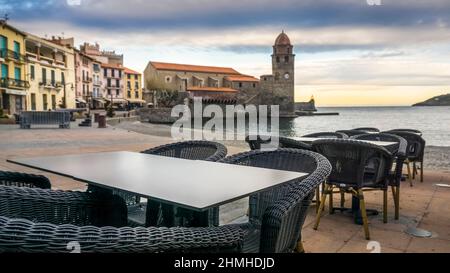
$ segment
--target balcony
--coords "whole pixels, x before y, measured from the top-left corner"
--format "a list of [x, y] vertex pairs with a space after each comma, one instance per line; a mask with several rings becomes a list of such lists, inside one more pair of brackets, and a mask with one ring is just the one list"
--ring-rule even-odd
[[53, 89], [59, 91], [63, 86], [61, 82], [59, 82], [48, 80], [42, 80], [39, 82], [39, 86], [42, 88], [49, 89]]
[[91, 83], [93, 81], [92, 77], [84, 77], [83, 80], [83, 82], [87, 83]]
[[26, 89], [30, 87], [29, 83], [30, 82], [17, 79], [9, 78], [1, 78], [0, 81], [0, 86], [3, 88], [22, 89]]
[[23, 63], [27, 60], [26, 59], [25, 55], [23, 55], [14, 51], [7, 49], [1, 49], [0, 52], [0, 58], [2, 58], [6, 60], [14, 61], [19, 63]]

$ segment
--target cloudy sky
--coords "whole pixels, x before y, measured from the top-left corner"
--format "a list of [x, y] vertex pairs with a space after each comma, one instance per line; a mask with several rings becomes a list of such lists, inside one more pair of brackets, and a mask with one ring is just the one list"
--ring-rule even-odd
[[[407, 105], [436, 95], [450, 92], [450, 0], [238, 0], [28, 0], [0, 0], [0, 13], [9, 13], [11, 24], [28, 32], [43, 36], [62, 35], [75, 38], [78, 45], [84, 42], [99, 42], [103, 48], [125, 54], [125, 65], [142, 72], [149, 60], [206, 65], [230, 66], [243, 73], [257, 76], [271, 72], [271, 47], [277, 35], [283, 30], [289, 35], [295, 47], [296, 59], [296, 100], [303, 101], [314, 95], [318, 104], [322, 106], [361, 105]], [[381, 1], [381, 5], [370, 5], [366, 2]]]

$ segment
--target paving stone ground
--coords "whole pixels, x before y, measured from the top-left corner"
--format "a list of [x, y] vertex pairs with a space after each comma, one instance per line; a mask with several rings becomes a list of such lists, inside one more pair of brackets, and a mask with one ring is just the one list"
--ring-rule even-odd
[[[437, 170], [428, 171], [425, 168], [425, 180], [423, 184], [415, 180], [414, 187], [410, 187], [406, 182], [401, 189], [401, 220], [394, 220], [392, 194], [389, 195], [389, 215], [387, 224], [382, 223], [382, 215], [370, 217], [370, 229], [372, 240], [378, 242], [381, 247], [381, 252], [450, 252], [450, 188], [436, 186], [436, 184], [450, 184], [450, 173], [445, 170], [441, 171]], [[49, 177], [55, 189], [72, 190], [84, 190], [87, 186], [71, 179], [9, 163], [5, 161], [11, 158], [113, 151], [139, 151], [174, 141], [169, 137], [146, 135], [113, 127], [109, 127], [105, 129], [91, 128], [80, 128], [73, 124], [71, 129], [64, 129], [42, 128], [27, 130], [20, 130], [18, 126], [8, 125], [0, 125], [0, 169], [5, 170], [44, 174]], [[337, 212], [331, 216], [325, 209], [318, 231], [312, 229], [316, 215], [314, 204], [310, 209], [302, 233], [302, 241], [307, 252], [371, 252], [367, 248], [368, 241], [364, 239], [362, 227], [354, 224], [348, 215]], [[246, 199], [221, 207], [221, 222], [226, 223], [240, 217], [246, 213]], [[367, 207], [381, 210], [382, 196], [380, 192], [367, 192], [366, 197]], [[433, 232], [432, 238], [417, 238], [405, 233], [405, 229], [410, 226], [425, 229]], [[229, 146], [227, 151], [231, 154], [243, 151], [242, 147]], [[350, 206], [351, 196], [346, 197], [346, 206]], [[335, 202], [339, 203], [337, 195]]]

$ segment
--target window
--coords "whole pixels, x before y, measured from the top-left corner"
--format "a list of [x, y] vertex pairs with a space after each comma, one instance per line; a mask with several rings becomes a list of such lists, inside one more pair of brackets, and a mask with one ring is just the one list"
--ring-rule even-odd
[[20, 43], [16, 41], [14, 41], [14, 57], [15, 59], [19, 59], [20, 53]]
[[65, 84], [65, 76], [64, 72], [61, 72], [61, 82], [64, 86]]
[[137, 82], [135, 82], [135, 89], [139, 89], [139, 83]]
[[82, 80], [85, 81], [85, 72], [83, 69], [82, 74]]
[[47, 95], [45, 94], [43, 94], [43, 110], [48, 110], [48, 108]]
[[239, 82], [239, 86], [241, 89], [243, 85], [242, 82]]
[[33, 92], [31, 95], [31, 110], [34, 111], [36, 110], [36, 96]]
[[170, 76], [166, 76], [165, 79], [166, 83], [170, 83], [172, 79]]
[[53, 70], [51, 70], [51, 85], [54, 86], [55, 86], [55, 71]]
[[256, 83], [253, 83], [253, 88], [256, 88]]
[[3, 78], [7, 78], [9, 73], [8, 70], [8, 65], [6, 64], [1, 64], [1, 77]]
[[116, 87], [120, 87], [120, 82], [117, 78], [116, 81]]
[[1, 57], [5, 57], [6, 52], [3, 50], [7, 49], [8, 40], [6, 36], [0, 35], [0, 43]]
[[131, 79], [131, 74], [127, 74], [127, 79]]
[[116, 91], [116, 97], [119, 96], [119, 92], [120, 92], [118, 88]]
[[85, 95], [86, 89], [85, 88], [85, 84], [83, 84], [82, 87], [82, 94]]
[[276, 62], [279, 63], [280, 61], [280, 59], [277, 55], [276, 60]]
[[21, 68], [17, 67], [15, 67], [14, 70], [14, 79], [17, 80], [21, 80]]
[[111, 79], [108, 78], [107, 81], [107, 86], [110, 87], [111, 87]]
[[285, 59], [285, 63], [289, 63], [289, 56], [285, 56], [284, 61]]
[[35, 79], [35, 69], [34, 65], [30, 65], [30, 79], [33, 80]]
[[45, 84], [47, 83], [47, 79], [46, 70], [45, 68], [42, 68], [42, 83]]
[[89, 95], [90, 89], [89, 90], [89, 85], [86, 85], [86, 90], [88, 95]]
[[135, 80], [138, 80], [138, 75], [135, 74], [134, 77]]
[[122, 72], [123, 71], [119, 70], [119, 78], [123, 77], [122, 76]]
[[135, 98], [139, 98], [139, 92], [137, 90], [135, 93]]
[[115, 77], [115, 69], [111, 69], [111, 76], [114, 77]]
[[104, 69], [104, 77], [107, 77], [107, 70], [109, 69], [105, 68]]
[[127, 94], [128, 98], [131, 98], [131, 91], [128, 91]]
[[109, 97], [111, 94], [111, 89], [107, 89], [107, 93]]
[[127, 85], [128, 89], [131, 89], [131, 82], [129, 81], [127, 81]]
[[52, 109], [55, 110], [56, 108], [56, 95], [52, 95], [51, 97], [52, 105]]

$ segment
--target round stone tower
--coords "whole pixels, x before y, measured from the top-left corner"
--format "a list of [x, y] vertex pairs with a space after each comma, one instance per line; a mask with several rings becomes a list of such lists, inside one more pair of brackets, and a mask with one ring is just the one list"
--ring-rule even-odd
[[272, 92], [273, 100], [272, 104], [279, 104], [280, 116], [290, 117], [295, 115], [294, 97], [295, 81], [294, 73], [295, 69], [295, 54], [293, 54], [293, 47], [288, 36], [283, 31], [276, 39], [273, 47], [272, 62], [272, 71], [273, 79]]

